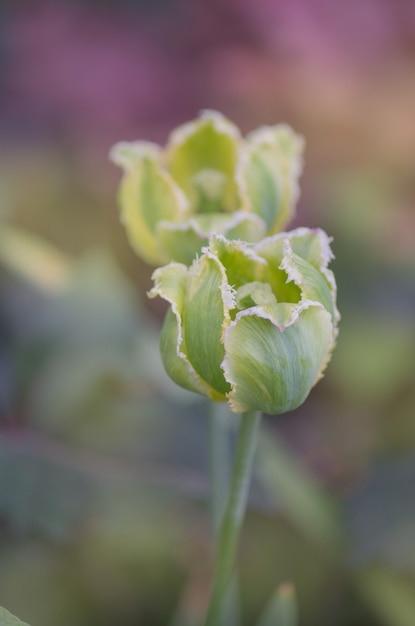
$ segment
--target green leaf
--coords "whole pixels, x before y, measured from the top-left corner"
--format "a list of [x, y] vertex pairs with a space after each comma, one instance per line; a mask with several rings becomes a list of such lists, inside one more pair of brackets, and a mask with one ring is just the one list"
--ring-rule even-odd
[[255, 626], [298, 626], [298, 612], [294, 586], [290, 583], [282, 583], [273, 595], [268, 605], [265, 609]]
[[415, 589], [413, 584], [408, 581], [385, 569], [380, 567], [366, 569], [360, 576], [358, 582], [360, 591], [368, 604], [370, 604], [384, 626], [413, 626], [415, 623]]
[[28, 624], [24, 622], [21, 621], [21, 620], [14, 616], [5, 609], [1, 607], [0, 608], [0, 626], [28, 626]]
[[310, 475], [277, 438], [275, 433], [268, 433], [263, 432], [259, 442], [258, 465], [258, 473], [266, 490], [292, 522], [304, 535], [322, 546], [339, 547], [342, 541], [342, 537], [338, 519], [338, 515], [333, 502]]
[[0, 262], [16, 274], [36, 287], [48, 292], [56, 292], [67, 286], [72, 276], [73, 264], [70, 258], [46, 241], [34, 234], [3, 223], [0, 227]]

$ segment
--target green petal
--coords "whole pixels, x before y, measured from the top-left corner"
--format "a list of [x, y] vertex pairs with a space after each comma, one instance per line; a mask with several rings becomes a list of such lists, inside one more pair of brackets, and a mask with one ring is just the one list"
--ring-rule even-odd
[[245, 146], [241, 149], [236, 174], [240, 195], [242, 199], [244, 209], [258, 214], [265, 222], [267, 226], [267, 232], [271, 234], [278, 232], [292, 219], [299, 194], [298, 180], [302, 169], [302, 162], [303, 140], [286, 125], [279, 125], [272, 127], [262, 127], [247, 136]]
[[186, 355], [182, 352], [178, 352], [177, 347], [179, 343], [180, 329], [177, 317], [170, 308], [167, 312], [162, 328], [160, 340], [160, 350], [164, 367], [167, 373], [174, 382], [180, 386], [191, 391], [204, 395], [215, 401], [224, 401], [227, 399], [223, 395], [219, 394], [202, 380], [191, 365]]
[[212, 233], [222, 233], [229, 239], [249, 241], [251, 237], [254, 241], [260, 240], [265, 230], [264, 223], [256, 216], [241, 211], [231, 214], [215, 213], [197, 215], [182, 223], [160, 222], [157, 228], [157, 237], [159, 245], [169, 259], [189, 266], [207, 244]]
[[183, 312], [183, 329], [188, 357], [194, 368], [204, 381], [223, 395], [231, 389], [225, 379], [221, 367], [224, 356], [224, 350], [222, 337], [224, 329], [229, 321], [229, 309], [235, 305], [232, 292], [228, 286], [223, 268], [217, 259], [209, 254], [205, 254], [201, 259], [194, 263], [190, 270], [192, 277], [186, 296], [186, 302]]
[[263, 273], [262, 280], [270, 284], [278, 302], [297, 303], [301, 301], [301, 290], [299, 286], [292, 281], [289, 281], [285, 270], [281, 266], [284, 256], [284, 242], [289, 237], [289, 233], [281, 233], [265, 239], [254, 246], [255, 252], [267, 263], [266, 268]]
[[260, 281], [267, 267], [264, 259], [255, 254], [253, 247], [242, 241], [231, 241], [220, 235], [212, 235], [210, 242], [210, 248], [217, 257], [221, 263], [226, 269], [226, 273], [228, 284], [234, 289], [239, 289], [242, 285], [256, 281]]
[[256, 306], [261, 306], [265, 311], [269, 308], [273, 309], [276, 308], [278, 303], [269, 283], [264, 283], [260, 281], [253, 281], [242, 285], [236, 292], [235, 297], [237, 308], [243, 310]]
[[149, 298], [154, 298], [159, 296], [171, 304], [174, 311], [181, 315], [183, 310], [186, 294], [187, 283], [189, 279], [188, 267], [178, 263], [171, 263], [155, 270], [152, 275], [152, 279], [154, 283], [154, 287], [148, 293]]
[[225, 331], [224, 339], [226, 355], [223, 365], [226, 379], [232, 384], [232, 390], [228, 395], [229, 402], [233, 411], [239, 413], [251, 410], [259, 410], [272, 414], [286, 413], [302, 404], [321, 375], [333, 345], [333, 330], [329, 314], [324, 308], [310, 303], [296, 307], [288, 305], [291, 310], [291, 322], [286, 326], [279, 327], [272, 318], [263, 317], [264, 313], [259, 308], [241, 312]]
[[171, 135], [166, 150], [166, 164], [174, 179], [184, 191], [188, 197], [195, 212], [216, 211], [231, 211], [237, 209], [238, 200], [234, 175], [240, 134], [236, 126], [219, 113], [212, 111], [204, 111], [199, 118], [176, 129]]
[[161, 147], [157, 144], [145, 141], [140, 141], [128, 142], [124, 141], [116, 143], [111, 149], [109, 155], [111, 161], [122, 168], [126, 171], [130, 171], [135, 165], [140, 163], [143, 158], [150, 157], [156, 160], [159, 160], [161, 155]]
[[160, 247], [169, 259], [190, 266], [202, 249], [208, 242], [208, 236], [201, 232], [196, 226], [193, 219], [180, 223], [162, 222], [158, 225], [157, 232], [157, 237]]
[[233, 219], [228, 222], [227, 228], [220, 231], [214, 231], [223, 233], [229, 240], [238, 240], [248, 242], [256, 242], [261, 240], [266, 234], [266, 229], [264, 221], [254, 214], [252, 214], [242, 211], [238, 211], [233, 214]]
[[279, 301], [294, 302], [309, 299], [321, 302], [331, 314], [335, 323], [340, 319], [336, 306], [336, 285], [333, 273], [328, 269], [328, 265], [333, 257], [330, 247], [330, 239], [324, 231], [317, 229], [299, 228], [288, 233], [280, 233], [264, 240], [255, 246], [256, 252], [267, 260], [271, 271], [265, 278], [271, 283]]
[[280, 233], [264, 239], [255, 246], [256, 251], [261, 255], [274, 264], [280, 264], [284, 255], [284, 244], [287, 239], [293, 252], [304, 259], [324, 275], [330, 262], [334, 257], [331, 250], [330, 245], [331, 240], [323, 230], [317, 228], [313, 229], [300, 227], [292, 231]]
[[287, 245], [288, 251], [281, 266], [287, 273], [289, 280], [291, 280], [300, 287], [302, 294], [302, 299], [307, 299], [321, 303], [330, 313], [334, 321], [335, 317], [335, 312], [333, 299], [328, 285], [322, 274], [320, 273], [306, 261], [292, 252], [291, 248]]
[[303, 258], [320, 271], [327, 267], [329, 263], [334, 257], [330, 247], [331, 240], [323, 230], [317, 228], [315, 229], [300, 227], [286, 234], [289, 238], [292, 249], [295, 253]]
[[188, 203], [186, 197], [168, 174], [162, 170], [153, 150], [149, 150], [135, 156], [135, 161], [131, 160], [120, 186], [119, 201], [121, 209], [121, 217], [132, 245], [139, 255], [149, 264], [158, 265], [170, 261], [163, 252], [157, 240], [157, 227], [160, 220], [178, 221], [184, 217], [188, 210]]
[[[333, 272], [328, 267], [329, 263], [334, 257], [330, 247], [331, 240], [323, 230], [319, 229], [298, 228], [290, 233], [290, 245], [293, 252], [298, 256], [304, 259], [316, 269], [320, 275], [322, 275], [330, 293], [330, 304], [328, 308], [332, 314], [333, 318], [336, 323], [340, 320], [340, 316], [336, 306], [336, 302], [337, 290], [335, 278]], [[304, 290], [304, 296], [311, 299], [312, 297], [311, 292]], [[325, 286], [324, 290], [327, 295]], [[329, 301], [326, 294], [327, 302]]]
[[303, 300], [307, 299], [320, 302], [330, 313], [335, 324], [339, 321], [339, 315], [336, 306], [336, 285], [333, 274], [327, 267], [332, 255], [329, 245], [329, 239], [324, 231], [318, 230], [312, 231], [304, 228], [300, 228], [283, 237], [284, 257], [279, 267], [287, 273], [288, 279], [298, 286], [301, 290]]
[[27, 623], [22, 621], [10, 613], [5, 609], [2, 607], [0, 607], [0, 626], [28, 626], [28, 624]]
[[187, 350], [183, 330], [183, 312], [185, 305], [187, 287], [190, 280], [189, 271], [184, 265], [172, 263], [164, 267], [158, 269], [152, 274], [155, 285], [148, 295], [152, 298], [160, 296], [172, 305], [166, 315], [161, 334], [160, 347], [163, 364], [169, 377], [180, 386], [206, 396], [215, 401], [225, 401], [225, 397], [209, 386], [194, 369], [187, 355]]
[[258, 216], [241, 211], [238, 211], [231, 214], [216, 213], [206, 214], [200, 214], [193, 217], [191, 221], [195, 224], [196, 229], [203, 234], [207, 238], [213, 234], [221, 234], [230, 240], [240, 240], [248, 242], [256, 242], [262, 239], [265, 234], [265, 224]]

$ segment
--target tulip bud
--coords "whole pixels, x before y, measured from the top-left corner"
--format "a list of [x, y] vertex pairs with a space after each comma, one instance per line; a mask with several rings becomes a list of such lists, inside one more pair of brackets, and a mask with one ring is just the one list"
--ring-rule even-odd
[[155, 144], [147, 142], [124, 142], [114, 145], [110, 157], [125, 170], [120, 187], [119, 198], [122, 218], [134, 249], [148, 264], [157, 265], [175, 261], [189, 265], [214, 232], [223, 234], [229, 239], [256, 242], [281, 230], [292, 217], [299, 194], [298, 179], [301, 173], [303, 140], [286, 125], [259, 128], [244, 139], [236, 126], [218, 112], [204, 110], [197, 120], [184, 124], [173, 131], [164, 150]]
[[336, 283], [328, 264], [332, 257], [328, 237], [323, 230], [300, 228], [288, 233], [280, 233], [255, 244], [229, 240], [222, 235], [212, 235], [208, 245], [190, 267], [173, 262], [156, 270], [153, 275], [155, 284], [148, 296], [161, 297], [171, 304], [165, 319], [161, 337], [161, 353], [166, 372], [180, 386], [207, 396], [214, 401], [227, 401], [235, 413], [257, 410], [273, 414], [283, 413], [302, 405], [312, 388], [322, 375], [334, 347], [339, 316], [336, 306]]

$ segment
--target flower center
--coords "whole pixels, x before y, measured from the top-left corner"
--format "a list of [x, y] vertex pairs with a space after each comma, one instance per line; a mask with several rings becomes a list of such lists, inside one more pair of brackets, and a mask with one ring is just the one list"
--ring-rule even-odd
[[196, 193], [197, 213], [220, 212], [223, 208], [223, 199], [225, 188], [227, 181], [227, 176], [218, 170], [210, 168], [204, 168], [197, 172], [191, 179], [191, 184]]

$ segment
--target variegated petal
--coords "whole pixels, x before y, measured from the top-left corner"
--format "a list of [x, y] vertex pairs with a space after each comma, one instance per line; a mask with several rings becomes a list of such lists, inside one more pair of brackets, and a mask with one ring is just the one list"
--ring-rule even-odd
[[125, 141], [121, 141], [112, 146], [109, 155], [111, 161], [122, 168], [126, 171], [130, 171], [134, 166], [141, 162], [142, 159], [146, 157], [150, 157], [156, 160], [160, 159], [162, 152], [161, 147], [156, 143], [145, 141], [135, 141], [129, 142]]
[[233, 292], [228, 284], [225, 272], [223, 267], [215, 256], [207, 252], [199, 260], [195, 261], [190, 269], [191, 279], [188, 283], [186, 295], [186, 302], [183, 318], [183, 329], [187, 355], [194, 368], [203, 379], [219, 393], [224, 394], [230, 390], [230, 386], [225, 379], [220, 366], [224, 357], [223, 333], [230, 321], [229, 310], [234, 307], [234, 301]]
[[275, 308], [272, 315], [259, 307], [240, 312], [226, 330], [224, 337], [226, 355], [222, 365], [226, 379], [230, 382], [232, 389], [228, 396], [229, 403], [233, 411], [240, 413], [253, 409], [272, 414], [279, 414], [292, 410], [302, 404], [325, 367], [333, 342], [333, 330], [329, 313], [321, 306], [314, 303], [303, 303], [297, 306], [284, 303]]
[[174, 130], [170, 136], [166, 151], [165, 158], [166, 165], [174, 179], [187, 195], [195, 213], [204, 212], [232, 211], [238, 209], [238, 202], [237, 191], [234, 177], [240, 134], [236, 126], [219, 113], [214, 111], [205, 111], [195, 120], [185, 124]]
[[176, 263], [172, 263], [164, 267], [158, 269], [153, 273], [154, 287], [148, 294], [150, 298], [160, 296], [172, 305], [166, 315], [162, 329], [160, 346], [163, 363], [167, 373], [177, 385], [193, 391], [208, 396], [211, 400], [224, 401], [224, 397], [206, 383], [196, 371], [190, 361], [187, 352], [183, 329], [183, 319], [185, 310], [187, 285], [190, 279], [189, 270], [186, 266]]
[[238, 187], [243, 209], [256, 213], [265, 221], [268, 233], [272, 234], [278, 232], [292, 219], [299, 194], [299, 187], [298, 180], [302, 170], [303, 139], [286, 125], [277, 125], [272, 127], [262, 127], [248, 135], [245, 143], [240, 151], [236, 173]]
[[176, 222], [182, 220], [188, 212], [189, 208], [187, 199], [168, 173], [162, 169], [155, 151], [151, 149], [145, 150], [142, 145], [141, 154], [134, 153], [121, 183], [119, 195], [119, 202], [121, 210], [121, 218], [126, 228], [131, 244], [142, 258], [150, 264], [157, 265], [165, 263], [170, 260], [162, 250], [157, 239], [157, 227], [161, 220]]
[[[298, 228], [287, 233], [280, 233], [272, 237], [266, 238], [255, 246], [257, 253], [268, 261], [271, 270], [267, 278], [281, 294], [289, 289], [293, 295], [296, 289], [302, 300], [309, 299], [321, 302], [331, 314], [336, 325], [340, 317], [336, 307], [336, 283], [332, 271], [327, 267], [333, 256], [330, 247], [330, 239], [325, 232], [319, 229]], [[283, 275], [288, 278], [285, 288], [281, 283]], [[295, 301], [285, 292], [284, 301]]]
[[218, 213], [209, 213], [196, 215], [188, 220], [178, 223], [163, 221], [159, 223], [157, 230], [157, 237], [160, 249], [172, 260], [189, 265], [207, 244], [212, 233], [221, 233], [231, 240], [259, 241], [265, 235], [265, 226], [263, 222], [258, 216], [241, 211], [230, 214]]

